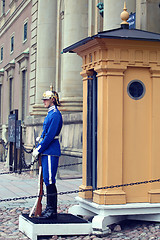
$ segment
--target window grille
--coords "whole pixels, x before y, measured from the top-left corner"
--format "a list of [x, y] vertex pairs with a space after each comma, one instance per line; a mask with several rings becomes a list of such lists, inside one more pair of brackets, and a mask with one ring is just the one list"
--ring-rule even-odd
[[24, 39], [22, 40], [26, 41], [27, 39], [27, 29], [28, 25], [27, 21], [24, 25]]
[[2, 16], [5, 12], [5, 0], [2, 0], [1, 7], [2, 5]]
[[2, 85], [0, 83], [0, 123], [2, 123]]
[[13, 102], [12, 104], [13, 100], [13, 78], [10, 78], [9, 81], [9, 111], [13, 110], [12, 109], [12, 108]]
[[22, 121], [24, 121], [25, 117], [26, 103], [26, 98], [25, 100], [26, 96], [26, 70], [22, 71]]
[[11, 54], [14, 50], [14, 36], [12, 36], [11, 39]]
[[3, 47], [1, 47], [1, 55], [0, 60], [3, 61]]

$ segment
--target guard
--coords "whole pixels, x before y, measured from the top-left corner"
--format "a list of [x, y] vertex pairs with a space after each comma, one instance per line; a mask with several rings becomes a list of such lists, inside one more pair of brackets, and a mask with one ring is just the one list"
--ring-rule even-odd
[[57, 172], [59, 157], [61, 155], [61, 151], [59, 142], [58, 137], [60, 133], [62, 126], [63, 121], [62, 120], [62, 116], [60, 112], [56, 107], [60, 105], [58, 93], [54, 91], [46, 91], [43, 93], [43, 97], [42, 99], [45, 107], [48, 108], [48, 113], [44, 120], [43, 126], [43, 130], [41, 136], [36, 139], [39, 143], [36, 148], [33, 152], [32, 154], [35, 159], [40, 153], [41, 155], [41, 159], [43, 176], [43, 180], [46, 186], [47, 198], [47, 202], [46, 209], [42, 212], [40, 217], [46, 219], [52, 218], [56, 218], [57, 216], [57, 189], [55, 183], [56, 182], [55, 177]]

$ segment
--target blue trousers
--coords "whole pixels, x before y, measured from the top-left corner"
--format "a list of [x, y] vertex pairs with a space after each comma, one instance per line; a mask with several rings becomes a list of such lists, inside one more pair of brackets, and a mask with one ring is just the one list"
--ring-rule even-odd
[[43, 176], [43, 180], [46, 186], [47, 186], [56, 182], [55, 178], [56, 176], [58, 165], [59, 157], [55, 156], [47, 155], [42, 155], [41, 159], [42, 167]]

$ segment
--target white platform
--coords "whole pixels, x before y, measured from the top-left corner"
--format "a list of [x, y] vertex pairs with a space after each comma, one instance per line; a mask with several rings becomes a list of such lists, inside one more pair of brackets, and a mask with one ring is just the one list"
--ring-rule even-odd
[[127, 219], [138, 220], [151, 221], [155, 221], [160, 222], [160, 203], [133, 203], [118, 205], [101, 205], [94, 203], [91, 201], [78, 197], [76, 197], [78, 204], [73, 206], [69, 209], [69, 213], [76, 215], [89, 216], [93, 216], [92, 223], [92, 233], [97, 234], [105, 234], [108, 230], [109, 232], [108, 225]]
[[93, 217], [92, 222], [70, 223], [69, 222], [65, 223], [53, 223], [49, 224], [43, 223], [42, 224], [38, 223], [38, 224], [34, 223], [23, 216], [19, 216], [19, 230], [29, 237], [29, 238], [33, 240], [37, 240], [37, 236], [68, 235], [79, 235], [100, 234], [102, 235], [110, 232], [108, 225], [119, 222], [126, 219], [132, 220], [155, 221], [160, 222], [160, 203], [132, 203], [120, 205], [100, 205], [88, 200], [83, 199], [79, 197], [75, 197], [79, 204], [72, 206], [69, 210], [69, 214], [77, 216], [84, 216]]
[[44, 236], [63, 235], [87, 235], [91, 233], [92, 231], [92, 224], [87, 222], [88, 223], [58, 223], [44, 224], [46, 223], [40, 224], [41, 223], [36, 224], [24, 217], [25, 216], [20, 215], [19, 218], [19, 230], [27, 236], [32, 240], [37, 240], [37, 237], [40, 236]]

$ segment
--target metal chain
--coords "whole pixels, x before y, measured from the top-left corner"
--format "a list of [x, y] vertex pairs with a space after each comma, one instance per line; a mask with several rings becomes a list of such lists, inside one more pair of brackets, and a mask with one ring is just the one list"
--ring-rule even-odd
[[[99, 188], [89, 189], [76, 190], [63, 192], [59, 192], [58, 195], [62, 195], [71, 194], [88, 191], [91, 191], [105, 189], [110, 189], [124, 187], [137, 185], [144, 184], [152, 183], [156, 182], [160, 182], [160, 179], [154, 179], [156, 180], [151, 180], [138, 182], [134, 182], [126, 184], [114, 185], [107, 186]], [[26, 153], [30, 153], [34, 150], [33, 149], [29, 151], [22, 145], [23, 147], [23, 151], [21, 152], [22, 156], [22, 162], [24, 167], [28, 169], [29, 170], [24, 170], [27, 171], [32, 171], [32, 169], [29, 169], [32, 166], [39, 160], [37, 159], [30, 163], [32, 164], [27, 165], [25, 161], [24, 150]], [[39, 197], [36, 195], [34, 196], [22, 197], [12, 198], [4, 199], [0, 199], [0, 202], [14, 201], [21, 200], [36, 198]], [[1, 138], [1, 142], [0, 142], [3, 146], [5, 150], [9, 150], [8, 149], [6, 146], [9, 144], [7, 142], [6, 145], [2, 139]], [[75, 165], [82, 164], [82, 162], [78, 163], [64, 165], [60, 165], [59, 167], [63, 167]], [[18, 170], [17, 172], [9, 171], [10, 172], [6, 172], [0, 173], [0, 175], [7, 174], [18, 173]], [[41, 196], [45, 196], [44, 194]], [[39, 169], [34, 169], [37, 170]]]
[[[93, 188], [89, 189], [86, 189], [76, 190], [61, 192], [57, 193], [57, 195], [62, 195], [73, 194], [81, 192], [92, 191], [106, 189], [110, 189], [122, 187], [138, 185], [143, 184], [153, 183], [156, 182], [160, 182], [160, 179], [154, 179], [156, 180], [152, 180], [137, 182], [129, 183], [127, 184], [113, 185], [102, 187], [91, 189]], [[33, 196], [20, 197], [4, 199], [0, 199], [0, 202], [5, 202], [12, 201], [23, 200], [36, 198], [41, 196], [37, 195], [35, 195]], [[46, 196], [46, 194], [42, 194], [44, 195], [40, 195], [42, 196]]]
[[33, 149], [29, 150], [28, 149], [24, 147], [24, 143], [22, 143], [22, 147], [25, 152], [29, 154], [33, 152]]
[[[23, 168], [27, 169], [32, 168], [30, 167], [34, 165], [34, 163], [38, 162], [38, 158], [37, 158], [32, 162], [28, 165], [27, 164], [25, 160], [25, 156], [24, 151], [27, 153], [31, 153], [29, 152], [27, 152], [23, 149], [25, 149], [24, 146], [21, 152], [22, 164]], [[33, 149], [30, 151], [33, 152]]]
[[[25, 156], [24, 152], [28, 153], [29, 154], [33, 152], [33, 149], [29, 150], [28, 149], [24, 147], [24, 143], [22, 143], [22, 149], [21, 153], [22, 163], [22, 168], [28, 169], [32, 167], [30, 166], [33, 166], [35, 162], [36, 163], [38, 160], [38, 158], [36, 159], [28, 165], [27, 164], [25, 160]], [[8, 145], [8, 141], [5, 145], [5, 143], [3, 139], [0, 139], [0, 142], [3, 146], [5, 150], [8, 150], [8, 147], [5, 147]], [[73, 164], [70, 164], [58, 166], [61, 167], [72, 166], [74, 165], [83, 164], [81, 163], [77, 163]], [[13, 173], [12, 170], [11, 172], [1, 173], [0, 174], [1, 175], [5, 174], [9, 174]], [[22, 172], [29, 171], [27, 170], [22, 170], [24, 171], [20, 171]], [[5, 160], [7, 156], [5, 154]], [[32, 172], [32, 169], [31, 170]]]
[[2, 145], [6, 151], [7, 149], [8, 151], [8, 141], [6, 144], [5, 141], [2, 139], [0, 139], [0, 144], [2, 144]]
[[79, 165], [83, 163], [81, 162], [77, 163], [62, 165], [58, 166], [59, 168], [68, 166]]
[[[63, 165], [59, 165], [58, 168], [71, 166], [75, 165], [79, 165], [83, 163], [81, 162], [77, 163]], [[19, 173], [18, 169], [17, 171], [12, 171], [4, 172], [0, 172], [0, 175], [10, 174], [15, 173]], [[21, 173], [24, 172], [33, 171], [37, 171], [40, 169], [24, 169], [26, 170], [22, 170]], [[30, 164], [31, 166], [35, 164], [34, 163], [38, 161], [37, 159], [32, 163]], [[29, 166], [28, 164], [27, 168]]]
[[[23, 156], [22, 160], [25, 167], [24, 168], [30, 169], [30, 171], [32, 171], [32, 169], [30, 169], [32, 165], [33, 166], [36, 162], [38, 162], [38, 159], [36, 159], [28, 165], [26, 164], [25, 159]], [[22, 170], [21, 172], [23, 172]], [[24, 155], [23, 155], [24, 156]]]

